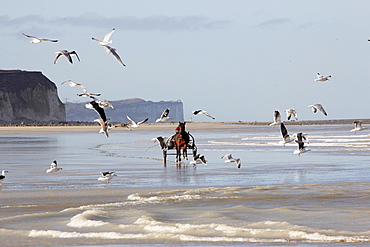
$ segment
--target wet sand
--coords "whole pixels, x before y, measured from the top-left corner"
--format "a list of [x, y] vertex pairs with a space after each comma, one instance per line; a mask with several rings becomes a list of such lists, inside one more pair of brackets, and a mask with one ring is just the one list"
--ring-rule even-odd
[[[30, 133], [65, 132], [63, 131], [74, 132], [84, 132], [95, 131], [99, 130], [99, 125], [53, 125], [33, 126], [29, 126], [15, 125], [13, 126], [0, 126], [0, 134]], [[260, 121], [248, 122], [238, 121], [240, 122], [187, 122], [188, 129], [198, 130], [211, 128], [228, 129], [233, 128], [237, 125], [241, 127], [243, 126], [258, 125], [264, 126], [264, 125], [268, 126], [271, 122], [264, 122]], [[285, 125], [320, 125], [343, 124], [353, 124], [354, 120], [348, 119], [343, 120], [324, 120], [316, 121], [312, 120], [294, 121], [284, 121]], [[140, 128], [136, 128], [135, 131], [142, 130], [173, 130], [178, 123], [174, 122], [167, 123], [153, 123], [143, 124]], [[112, 131], [129, 131], [126, 127], [113, 127]], [[370, 124], [370, 119], [361, 120], [363, 124]]]

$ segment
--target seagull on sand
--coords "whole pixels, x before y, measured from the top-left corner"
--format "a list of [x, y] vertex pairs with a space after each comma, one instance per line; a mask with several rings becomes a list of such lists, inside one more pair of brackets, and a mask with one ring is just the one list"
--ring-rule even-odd
[[320, 104], [312, 104], [314, 105], [310, 105], [307, 107], [311, 107], [313, 112], [316, 113], [317, 111], [318, 110], [322, 112], [326, 117], [327, 115], [327, 114], [322, 105]]
[[188, 162], [191, 164], [193, 164], [193, 167], [196, 167], [197, 164], [202, 164], [207, 165], [207, 160], [206, 160], [204, 155], [200, 156], [200, 154], [198, 154], [193, 157], [193, 161]]
[[76, 56], [79, 61], [80, 61], [80, 60], [76, 52], [77, 51], [72, 51], [70, 52], [66, 50], [62, 50], [54, 53], [58, 54], [57, 55], [54, 61], [54, 63], [55, 65], [59, 58], [59, 57], [63, 55], [68, 59], [71, 64], [73, 64], [72, 57], [74, 55]]
[[310, 149], [306, 149], [305, 145], [304, 147], [304, 142], [303, 140], [304, 138], [302, 133], [298, 133], [297, 136], [297, 140], [295, 140], [298, 144], [298, 149], [293, 151], [293, 153], [298, 155], [299, 157], [300, 155], [301, 154], [312, 150]]
[[285, 123], [281, 123], [280, 125], [281, 129], [281, 133], [283, 138], [283, 140], [279, 142], [280, 145], [281, 143], [284, 147], [285, 145], [286, 144], [294, 141], [294, 138], [290, 137], [290, 135], [289, 135], [287, 130], [284, 124]]
[[226, 158], [225, 163], [237, 162], [236, 163], [238, 168], [241, 168], [241, 162], [240, 158], [233, 158], [231, 154], [227, 154], [223, 156], [222, 155], [221, 159]]
[[79, 94], [77, 94], [78, 96], [83, 97], [87, 97], [93, 95], [98, 96], [102, 95], [100, 94], [88, 93], [87, 90], [83, 84], [74, 82], [70, 80], [68, 80], [61, 83], [61, 85], [62, 85], [66, 83], [69, 83], [70, 87], [73, 87], [80, 86], [84, 92], [85, 93]]
[[331, 79], [331, 75], [329, 75], [325, 77], [323, 76], [319, 73], [317, 73], [317, 79], [314, 80], [317, 81], [323, 81], [321, 82], [329, 80], [330, 77]]
[[129, 125], [133, 128], [141, 127], [140, 126], [141, 124], [147, 122], [148, 120], [148, 118], [145, 119], [139, 122], [136, 122], [133, 120], [128, 116], [126, 116], [129, 121], [131, 121], [131, 125]]
[[156, 121], [156, 123], [160, 122], [164, 122], [172, 118], [168, 117], [168, 116], [170, 109], [168, 108], [165, 110], [164, 111], [160, 117], [160, 119], [159, 117]]
[[109, 182], [113, 177], [118, 176], [118, 175], [115, 174], [115, 172], [100, 172], [101, 175], [102, 176], [97, 179], [100, 181], [106, 181], [108, 184]]
[[48, 39], [39, 38], [25, 34], [26, 33], [21, 33], [28, 38], [33, 39], [29, 42], [32, 43], [41, 43], [43, 41], [58, 42], [58, 40], [54, 40]]
[[110, 45], [112, 42], [112, 40], [109, 40], [111, 36], [115, 30], [115, 28], [114, 28], [104, 36], [103, 40], [95, 39], [97, 38], [92, 37], [92, 39], [99, 42], [98, 44], [103, 46]]
[[268, 126], [270, 126], [274, 127], [276, 125], [280, 125], [281, 123], [281, 116], [279, 111], [277, 110], [275, 110], [273, 116], [274, 120], [275, 121]]
[[211, 119], [216, 119], [210, 115], [207, 111], [201, 110], [196, 110], [192, 112], [194, 115], [203, 114], [208, 117], [213, 118]]
[[365, 129], [367, 129], [367, 128], [362, 126], [362, 122], [360, 121], [354, 121], [353, 123], [355, 124], [355, 128], [350, 131], [355, 133], [353, 134], [356, 134], [356, 131], [361, 131]]
[[9, 173], [8, 172], [7, 170], [2, 170], [2, 172], [0, 176], [0, 185], [1, 183], [5, 178], [5, 173]]
[[100, 107], [104, 109], [108, 109], [110, 108], [115, 109], [115, 107], [108, 101], [104, 100], [100, 100], [92, 96], [89, 97], [91, 98], [96, 102], [98, 103]]
[[126, 66], [122, 61], [120, 57], [116, 51], [116, 48], [111, 47], [107, 45], [104, 45], [104, 49], [107, 54], [112, 54], [118, 61], [121, 65]]
[[285, 111], [287, 115], [287, 119], [290, 120], [293, 115], [296, 120], [298, 120], [298, 118], [297, 111], [294, 109], [289, 109], [285, 110]]
[[63, 169], [58, 167], [57, 166], [57, 162], [55, 159], [51, 164], [49, 169], [46, 170], [46, 174], [47, 173], [53, 174], [53, 172], [56, 172]]

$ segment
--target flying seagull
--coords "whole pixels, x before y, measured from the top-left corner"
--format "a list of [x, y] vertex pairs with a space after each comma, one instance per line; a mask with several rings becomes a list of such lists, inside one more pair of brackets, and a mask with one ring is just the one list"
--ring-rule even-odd
[[115, 128], [122, 127], [128, 128], [131, 132], [132, 130], [130, 128], [128, 123], [122, 123], [114, 125]]
[[289, 109], [285, 110], [285, 111], [287, 115], [287, 119], [290, 120], [293, 115], [296, 120], [298, 120], [298, 118], [297, 111], [294, 109]]
[[280, 125], [281, 121], [281, 116], [279, 111], [277, 110], [275, 110], [273, 116], [274, 120], [275, 121], [268, 126], [270, 126], [274, 127], [276, 125]]
[[58, 40], [54, 40], [48, 39], [39, 38], [25, 34], [26, 33], [21, 33], [28, 38], [33, 39], [29, 42], [32, 43], [41, 43], [43, 41], [58, 42]]
[[166, 144], [167, 139], [163, 138], [162, 136], [158, 136], [158, 137], [152, 139], [153, 142], [158, 141], [159, 144], [161, 149], [165, 149], [167, 145]]
[[118, 175], [115, 174], [115, 172], [100, 172], [101, 175], [102, 176], [97, 179], [100, 181], [106, 181], [108, 184], [109, 182], [113, 177], [118, 176]]
[[99, 42], [98, 44], [103, 46], [110, 45], [112, 42], [112, 40], [109, 40], [111, 36], [115, 30], [115, 28], [114, 28], [104, 36], [103, 40], [95, 39], [97, 38], [92, 37], [92, 39]]
[[101, 107], [100, 107], [98, 103], [94, 101], [90, 101], [92, 102], [85, 104], [85, 107], [89, 109], [94, 109], [99, 115], [101, 119], [105, 122], [107, 121], [107, 119], [104, 109]]
[[98, 119], [96, 119], [92, 122], [96, 122], [100, 124], [101, 128], [99, 131], [99, 133], [104, 134], [105, 134], [108, 139], [109, 135], [108, 131], [109, 127], [108, 123], [101, 118]]
[[298, 144], [298, 149], [293, 151], [293, 153], [298, 155], [299, 157], [300, 155], [301, 154], [312, 150], [310, 149], [306, 149], [305, 145], [304, 147], [304, 142], [303, 140], [304, 138], [302, 133], [298, 133], [297, 135], [297, 139], [296, 141]]
[[196, 110], [192, 112], [194, 115], [203, 114], [208, 117], [213, 118], [211, 119], [216, 119], [210, 115], [207, 111], [201, 110]]
[[305, 142], [309, 143], [308, 136], [308, 134], [304, 133], [296, 133], [291, 136], [295, 139], [293, 140], [297, 140], [301, 137], [298, 136], [300, 136], [302, 137], [302, 141]]
[[107, 54], [112, 54], [118, 61], [121, 65], [126, 66], [122, 61], [120, 57], [116, 51], [116, 48], [111, 47], [107, 45], [104, 45], [105, 48], [104, 49]]
[[70, 80], [68, 80], [61, 83], [61, 85], [62, 85], [66, 83], [69, 83], [70, 87], [73, 87], [80, 86], [84, 92], [85, 93], [79, 94], [77, 94], [78, 96], [83, 97], [87, 97], [93, 95], [98, 96], [102, 95], [100, 94], [88, 93], [87, 90], [83, 84], [74, 82]]
[[92, 96], [89, 97], [91, 98], [96, 102], [98, 103], [100, 107], [104, 109], [108, 109], [110, 108], [115, 109], [115, 107], [108, 101], [104, 100], [100, 100]]
[[2, 170], [2, 172], [0, 176], [0, 184], [5, 178], [5, 173], [9, 173], [8, 172], [7, 170]]
[[325, 77], [323, 76], [319, 73], [317, 73], [317, 79], [314, 80], [317, 81], [325, 81], [329, 80], [330, 77], [331, 79], [331, 75], [329, 75]]
[[318, 110], [322, 112], [326, 117], [327, 115], [327, 114], [322, 105], [320, 104], [312, 104], [314, 105], [310, 105], [307, 107], [311, 107], [313, 112], [316, 113], [317, 111]]
[[53, 172], [56, 172], [63, 169], [58, 167], [57, 166], [57, 162], [55, 159], [51, 164], [49, 169], [46, 170], [46, 174], [47, 173], [53, 174]]
[[160, 122], [164, 122], [172, 118], [168, 117], [168, 116], [170, 109], [168, 108], [161, 114], [160, 119], [159, 117], [156, 121], [156, 123]]
[[227, 154], [223, 156], [222, 155], [221, 159], [226, 158], [225, 163], [237, 162], [235, 163], [237, 163], [237, 167], [240, 168], [241, 168], [241, 162], [240, 158], [233, 158], [231, 154]]
[[356, 131], [361, 131], [367, 128], [362, 126], [362, 122], [360, 121], [354, 121], [353, 123], [355, 124], [355, 128], [350, 131], [355, 133], [353, 134], [356, 134]]
[[63, 55], [68, 59], [71, 64], [73, 63], [72, 58], [73, 55], [75, 55], [79, 61], [80, 61], [80, 60], [76, 52], [77, 51], [72, 51], [70, 52], [66, 50], [62, 50], [54, 53], [58, 54], [57, 55], [54, 61], [54, 63], [55, 65], [59, 58], [59, 57]]
[[285, 144], [289, 143], [295, 140], [293, 139], [295, 138], [291, 138], [284, 124], [284, 123], [281, 122], [280, 124], [281, 132], [283, 139], [283, 140], [278, 143], [281, 144], [285, 146]]
[[131, 121], [131, 125], [130, 126], [134, 128], [140, 127], [139, 126], [143, 123], [144, 123], [148, 121], [148, 118], [145, 119], [139, 122], [136, 122], [133, 120], [128, 116], [126, 116], [129, 121]]
[[204, 155], [200, 156], [200, 154], [198, 154], [193, 157], [193, 161], [188, 162], [191, 164], [193, 164], [193, 167], [196, 167], [196, 164], [202, 164], [207, 165], [207, 160], [206, 160]]

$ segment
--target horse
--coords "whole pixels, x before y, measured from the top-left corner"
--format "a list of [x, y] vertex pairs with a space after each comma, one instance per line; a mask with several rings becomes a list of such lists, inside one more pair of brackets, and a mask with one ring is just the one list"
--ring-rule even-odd
[[190, 140], [189, 135], [185, 130], [185, 126], [186, 122], [179, 122], [178, 128], [179, 126], [179, 132], [175, 135], [174, 142], [174, 146], [176, 150], [176, 162], [182, 161], [181, 160], [181, 151], [182, 149], [183, 158], [187, 160], [188, 160], [187, 153], [187, 146]]

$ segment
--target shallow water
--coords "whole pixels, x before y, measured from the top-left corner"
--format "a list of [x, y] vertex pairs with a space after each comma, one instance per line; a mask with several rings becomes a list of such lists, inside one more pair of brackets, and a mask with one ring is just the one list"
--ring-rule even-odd
[[[238, 126], [228, 129], [215, 127], [211, 130], [189, 130], [196, 140], [199, 153], [204, 154], [209, 162], [207, 166], [200, 164], [195, 168], [186, 161], [179, 166], [174, 163], [174, 156], [169, 156], [167, 167], [163, 165], [162, 154], [158, 144], [150, 140], [157, 136], [170, 136], [171, 132], [154, 130], [112, 131], [109, 139], [94, 132], [74, 133], [76, 132], [1, 135], [0, 139], [2, 164], [0, 168], [10, 171], [1, 185], [0, 217], [0, 240], [3, 246], [96, 245], [188, 245], [192, 246], [205, 245], [300, 245], [333, 244], [344, 241], [348, 245], [367, 245], [370, 238], [370, 182], [368, 169], [370, 138], [368, 132], [350, 133], [350, 125], [328, 125], [324, 126], [287, 126], [289, 133], [302, 132], [310, 134], [308, 147], [313, 151], [298, 156], [293, 154], [297, 144], [279, 145], [280, 135], [278, 127], [254, 126]], [[100, 171], [114, 171], [119, 175], [108, 184], [97, 180]], [[220, 157], [228, 152], [242, 160], [242, 168], [238, 169], [235, 163], [225, 163]], [[54, 158], [63, 170], [52, 175], [44, 173]]]

